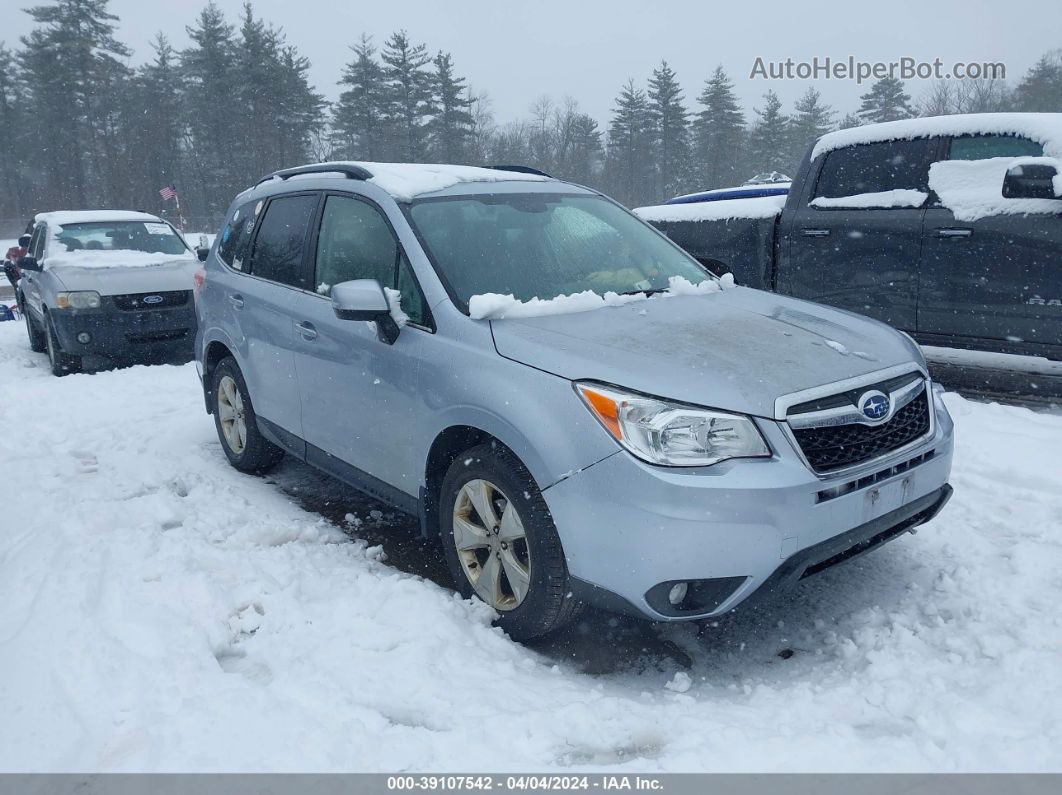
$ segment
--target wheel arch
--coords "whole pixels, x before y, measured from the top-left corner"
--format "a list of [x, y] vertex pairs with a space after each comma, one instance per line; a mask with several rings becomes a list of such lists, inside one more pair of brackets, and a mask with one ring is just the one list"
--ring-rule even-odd
[[235, 358], [233, 351], [225, 342], [215, 339], [206, 344], [203, 352], [202, 361], [203, 371], [202, 384], [206, 409], [208, 414], [213, 414], [213, 391], [212, 386], [214, 370], [221, 361], [230, 356]]

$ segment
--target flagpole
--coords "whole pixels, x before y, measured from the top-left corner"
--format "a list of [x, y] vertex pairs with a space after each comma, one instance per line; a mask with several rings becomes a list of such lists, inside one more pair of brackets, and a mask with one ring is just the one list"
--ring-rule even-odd
[[178, 222], [182, 233], [185, 232], [185, 222], [181, 208], [179, 200], [179, 195], [174, 191], [174, 198], [178, 215]]

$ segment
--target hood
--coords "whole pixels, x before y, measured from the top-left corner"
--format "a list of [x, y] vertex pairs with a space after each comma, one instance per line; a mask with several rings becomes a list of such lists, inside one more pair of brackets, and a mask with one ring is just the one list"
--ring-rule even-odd
[[193, 275], [201, 266], [197, 259], [188, 257], [175, 258], [160, 258], [160, 263], [153, 265], [137, 265], [129, 267], [84, 267], [68, 265], [60, 265], [48, 268], [49, 272], [58, 279], [66, 290], [94, 290], [105, 296], [110, 295], [187, 290], [193, 289]]
[[746, 288], [733, 288], [712, 295], [659, 297], [618, 307], [609, 307], [573, 314], [490, 321], [499, 355], [571, 380], [595, 380], [675, 401], [772, 418], [777, 397], [910, 362], [921, 364], [921, 355], [914, 343], [882, 323], [828, 307]]

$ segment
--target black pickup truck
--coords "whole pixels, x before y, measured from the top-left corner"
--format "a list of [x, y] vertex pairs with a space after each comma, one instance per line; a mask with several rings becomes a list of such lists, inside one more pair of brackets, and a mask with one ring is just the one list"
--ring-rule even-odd
[[[1026, 381], [1028, 394], [1062, 394], [1062, 170], [1062, 114], [1014, 114], [961, 115], [907, 120], [841, 130], [823, 136], [807, 151], [787, 195], [700, 202], [685, 197], [637, 212], [715, 272], [733, 272], [738, 283], [828, 304], [878, 318], [914, 336], [925, 348], [930, 362], [974, 378], [990, 392], [997, 386], [990, 371], [1033, 373]], [[1013, 391], [1014, 378], [999, 378], [1001, 391]]]

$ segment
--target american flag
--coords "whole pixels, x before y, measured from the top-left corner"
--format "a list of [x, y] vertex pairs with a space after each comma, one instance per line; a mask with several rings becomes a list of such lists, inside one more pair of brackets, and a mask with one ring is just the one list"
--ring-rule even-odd
[[163, 187], [159, 190], [159, 194], [164, 201], [173, 199], [178, 195], [174, 185], [168, 185]]

